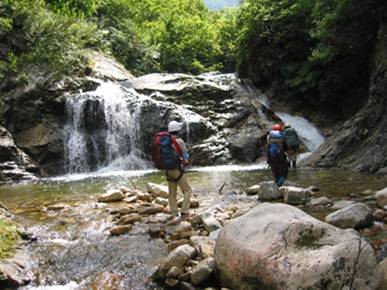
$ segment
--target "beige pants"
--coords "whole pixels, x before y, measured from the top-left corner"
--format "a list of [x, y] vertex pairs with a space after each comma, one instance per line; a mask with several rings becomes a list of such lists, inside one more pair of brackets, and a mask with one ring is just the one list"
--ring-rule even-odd
[[[173, 215], [177, 215], [178, 211], [177, 202], [176, 194], [177, 196], [177, 186], [179, 186], [182, 191], [184, 195], [182, 210], [183, 213], [188, 213], [190, 206], [190, 196], [192, 191], [187, 178], [185, 172], [177, 182], [172, 181], [168, 181], [169, 197], [169, 203], [172, 216]], [[167, 170], [167, 175], [175, 179], [179, 177], [180, 175], [180, 171], [176, 169], [172, 170]]]

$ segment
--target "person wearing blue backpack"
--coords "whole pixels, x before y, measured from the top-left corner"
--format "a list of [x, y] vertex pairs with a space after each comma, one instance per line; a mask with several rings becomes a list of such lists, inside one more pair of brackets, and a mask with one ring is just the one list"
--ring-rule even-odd
[[286, 157], [285, 153], [287, 149], [282, 130], [282, 126], [279, 124], [274, 124], [272, 128], [267, 137], [267, 162], [270, 167], [276, 183], [278, 186], [282, 186], [287, 176], [288, 170], [288, 166]]
[[153, 159], [157, 168], [159, 169], [166, 170], [166, 176], [168, 181], [169, 199], [169, 204], [172, 217], [178, 217], [178, 210], [176, 194], [177, 194], [177, 186], [179, 186], [183, 193], [184, 197], [181, 215], [188, 215], [190, 206], [190, 197], [192, 191], [185, 173], [185, 168], [189, 163], [189, 154], [186, 146], [184, 142], [178, 135], [182, 127], [182, 124], [176, 121], [171, 121], [168, 125], [168, 132], [160, 132], [155, 135], [153, 143]]

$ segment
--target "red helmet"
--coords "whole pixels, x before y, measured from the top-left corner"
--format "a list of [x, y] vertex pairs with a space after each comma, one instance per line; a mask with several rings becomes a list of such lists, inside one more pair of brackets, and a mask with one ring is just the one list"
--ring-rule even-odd
[[272, 126], [272, 130], [275, 131], [282, 131], [282, 126], [279, 124], [275, 124]]

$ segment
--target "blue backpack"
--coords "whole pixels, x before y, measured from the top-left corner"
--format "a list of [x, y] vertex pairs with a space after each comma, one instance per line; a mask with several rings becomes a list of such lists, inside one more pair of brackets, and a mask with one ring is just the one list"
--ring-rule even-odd
[[283, 140], [283, 136], [282, 132], [278, 131], [271, 131], [268, 138], [268, 149], [267, 147], [268, 161], [271, 163], [278, 163], [283, 161], [284, 157], [283, 149], [282, 144]]

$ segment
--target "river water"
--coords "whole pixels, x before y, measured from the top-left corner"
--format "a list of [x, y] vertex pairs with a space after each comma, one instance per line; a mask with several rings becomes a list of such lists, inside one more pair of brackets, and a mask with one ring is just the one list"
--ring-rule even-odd
[[[167, 184], [161, 171], [138, 171], [104, 172], [89, 174], [70, 175], [56, 178], [38, 180], [38, 182], [0, 187], [0, 200], [16, 215], [19, 222], [24, 225], [36, 236], [37, 240], [28, 246], [34, 264], [30, 265], [36, 279], [26, 289], [158, 289], [157, 285], [148, 284], [148, 279], [157, 264], [167, 253], [166, 245], [162, 239], [152, 239], [147, 232], [152, 225], [150, 221], [138, 223], [130, 233], [117, 237], [110, 237], [108, 229], [113, 222], [108, 210], [117, 205], [97, 203], [97, 195], [109, 189], [124, 186], [144, 189], [147, 182]], [[263, 165], [248, 166], [223, 166], [192, 169], [188, 172], [194, 195], [200, 201], [200, 207], [194, 211], [203, 211], [210, 207], [237, 200], [256, 199], [240, 192], [254, 184], [272, 179], [270, 171]], [[300, 169], [290, 172], [287, 184], [306, 187], [312, 185], [321, 189], [316, 196], [326, 196], [334, 200], [347, 199], [364, 201], [365, 197], [362, 193], [365, 189], [378, 190], [387, 186], [386, 178], [337, 170], [313, 170]], [[383, 229], [370, 236], [370, 240], [377, 249], [387, 243], [387, 230]], [[318, 210], [305, 207], [304, 210], [321, 219], [325, 217], [329, 210]], [[218, 190], [224, 185], [221, 196]], [[367, 202], [373, 207], [373, 200]]]

